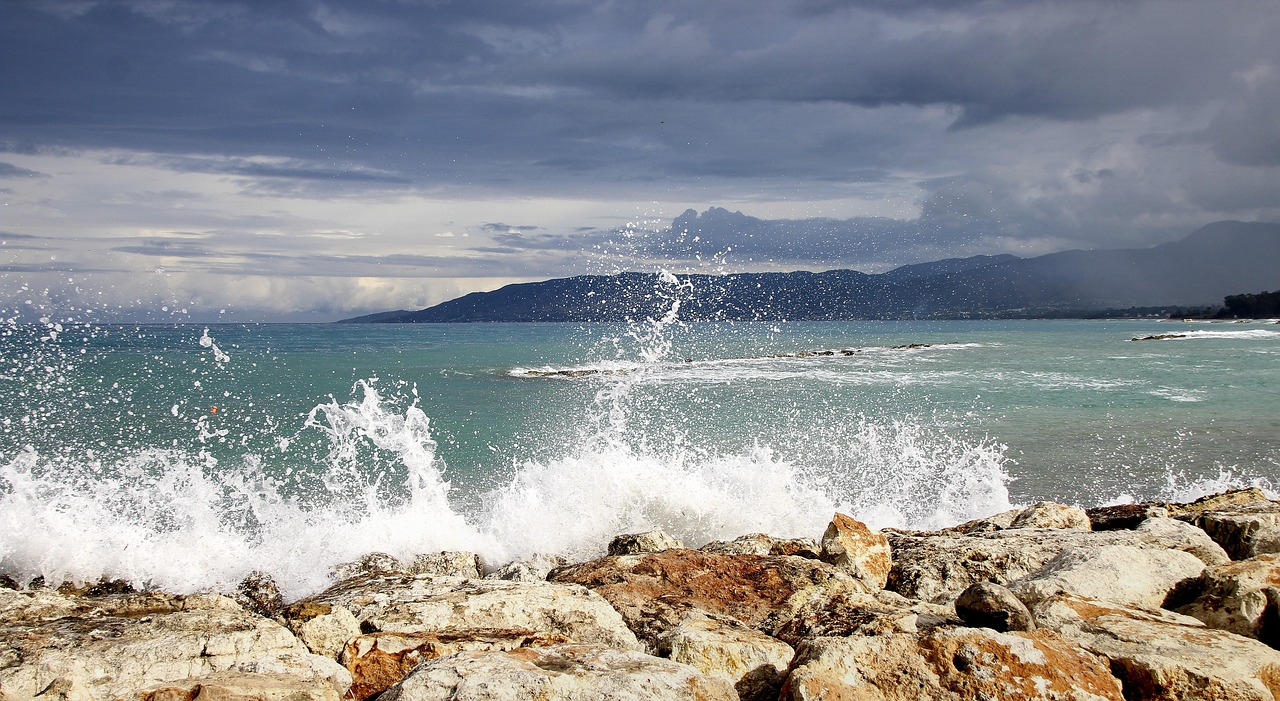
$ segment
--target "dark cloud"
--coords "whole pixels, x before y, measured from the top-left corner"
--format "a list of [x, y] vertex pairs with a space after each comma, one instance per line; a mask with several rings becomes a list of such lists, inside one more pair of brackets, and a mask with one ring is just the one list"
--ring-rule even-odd
[[43, 174], [35, 171], [16, 166], [10, 163], [0, 162], [0, 178], [17, 178], [40, 177], [48, 177]]

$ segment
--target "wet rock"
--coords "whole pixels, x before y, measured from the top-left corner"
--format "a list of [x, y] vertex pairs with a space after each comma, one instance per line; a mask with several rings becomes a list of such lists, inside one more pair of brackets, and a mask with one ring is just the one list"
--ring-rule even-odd
[[731, 541], [713, 541], [702, 546], [699, 550], [724, 554], [750, 554], [764, 556], [790, 555], [820, 560], [821, 550], [817, 541], [810, 538], [798, 538], [790, 539], [778, 538], [765, 534], [757, 533], [741, 536]]
[[678, 626], [662, 635], [658, 642], [661, 655], [673, 661], [693, 666], [709, 677], [720, 677], [729, 682], [743, 700], [775, 700], [795, 653], [792, 647], [777, 639], [734, 622], [705, 618], [688, 618]]
[[1090, 521], [1092, 530], [1097, 531], [1120, 530], [1131, 530], [1136, 528], [1144, 521], [1150, 518], [1163, 518], [1169, 516], [1169, 511], [1166, 505], [1147, 503], [1143, 504], [1131, 504], [1097, 507], [1085, 510]]
[[283, 613], [284, 604], [280, 592], [275, 582], [270, 575], [259, 571], [255, 571], [242, 580], [237, 587], [235, 598], [243, 607], [250, 611], [266, 617], [273, 618]]
[[681, 542], [661, 530], [653, 530], [648, 532], [618, 535], [609, 543], [607, 551], [609, 555], [630, 555], [654, 552], [684, 547]]
[[872, 592], [884, 589], [892, 566], [890, 546], [885, 536], [851, 517], [837, 513], [828, 526], [821, 540], [821, 559], [825, 562], [832, 564], [851, 575], [854, 579], [864, 584], [867, 590]]
[[1268, 554], [1206, 570], [1201, 579], [1201, 594], [1195, 601], [1176, 610], [1204, 622], [1208, 626], [1255, 638], [1274, 648], [1280, 647], [1280, 555]]
[[407, 567], [397, 558], [387, 553], [375, 552], [365, 555], [354, 561], [340, 564], [333, 567], [330, 572], [332, 578], [340, 581], [358, 577], [382, 574], [407, 573]]
[[[154, 685], [219, 674], [245, 673], [279, 675], [322, 696], [346, 692], [351, 676], [334, 661], [311, 654], [287, 629], [275, 622], [249, 612], [228, 597], [209, 595], [138, 594], [56, 600], [51, 592], [18, 592], [1, 590], [0, 607], [6, 614], [0, 639], [0, 690], [11, 698], [30, 698], [44, 691], [70, 698], [82, 692], [100, 700], [121, 697]], [[58, 680], [66, 694], [50, 688]]]
[[973, 585], [960, 594], [955, 603], [956, 614], [969, 626], [990, 628], [999, 632], [1024, 631], [1031, 631], [1035, 629], [1035, 624], [1030, 612], [1024, 604], [1007, 588], [991, 582], [984, 582]]
[[1206, 628], [1196, 619], [1166, 611], [1137, 609], [1104, 604], [1076, 597], [1063, 596], [1050, 599], [1032, 608], [1040, 627], [1055, 630], [1085, 649], [1108, 659], [1113, 673], [1120, 678], [1128, 699], [1231, 699], [1235, 701], [1274, 701], [1280, 698], [1280, 653], [1255, 640], [1224, 631]]
[[764, 633], [772, 634], [804, 607], [844, 593], [864, 592], [866, 586], [834, 567], [818, 561], [789, 556], [771, 557], [720, 554], [693, 550], [667, 550], [661, 552], [627, 556], [611, 556], [554, 570], [549, 579], [587, 586], [605, 598], [621, 614], [635, 634], [655, 649], [660, 634], [679, 625], [688, 614], [701, 612], [715, 616], [727, 616]]
[[529, 558], [509, 563], [487, 575], [486, 578], [514, 581], [545, 581], [548, 575], [553, 569], [567, 565], [568, 561], [564, 557], [535, 554]]
[[381, 693], [404, 678], [414, 667], [425, 661], [461, 652], [490, 651], [508, 651], [522, 647], [558, 645], [568, 642], [560, 636], [542, 634], [532, 631], [508, 630], [472, 631], [465, 635], [426, 633], [375, 633], [359, 636], [348, 642], [338, 659], [351, 673], [353, 683], [347, 697], [360, 701]]
[[468, 631], [507, 630], [529, 630], [562, 637], [573, 642], [601, 644], [626, 649], [636, 649], [638, 643], [620, 615], [602, 598], [584, 587], [563, 583], [468, 579], [422, 575], [373, 575], [344, 581], [295, 605], [291, 610], [318, 607], [345, 608], [358, 622], [362, 632], [443, 633], [466, 635]]
[[1037, 503], [1021, 511], [1011, 524], [1009, 528], [1043, 528], [1091, 530], [1090, 519], [1082, 508], [1045, 501]]
[[1255, 502], [1218, 509], [1204, 510], [1194, 515], [1191, 522], [1202, 529], [1235, 560], [1244, 560], [1261, 554], [1280, 553], [1280, 503], [1269, 501], [1255, 501]]
[[468, 578], [481, 578], [483, 568], [481, 558], [475, 553], [464, 551], [443, 551], [435, 553], [418, 554], [405, 569], [407, 573], [415, 575], [450, 576]]
[[1008, 586], [1024, 603], [1032, 604], [1062, 593], [1072, 594], [1122, 606], [1159, 608], [1179, 583], [1197, 578], [1205, 568], [1204, 563], [1191, 554], [1175, 550], [1140, 548], [1128, 545], [1089, 546], [1075, 547], [1062, 551], [1038, 571]]
[[689, 701], [727, 701], [738, 698], [734, 688], [721, 678], [704, 676], [693, 667], [635, 652], [588, 645], [565, 645], [545, 648], [523, 648], [507, 652], [465, 652], [429, 661], [415, 668], [406, 678], [379, 697], [380, 701], [524, 701], [530, 699], [608, 699], [612, 701]]
[[1124, 698], [1118, 681], [1110, 672], [1106, 660], [1084, 650], [1050, 631], [1003, 633], [984, 628], [939, 629], [923, 634], [903, 633], [883, 636], [809, 639], [798, 648], [796, 664], [779, 697], [785, 701], [815, 701], [833, 699], [874, 699], [878, 701], [938, 700], [947, 701], [1002, 699], [1017, 700], [1107, 699], [1119, 701]]

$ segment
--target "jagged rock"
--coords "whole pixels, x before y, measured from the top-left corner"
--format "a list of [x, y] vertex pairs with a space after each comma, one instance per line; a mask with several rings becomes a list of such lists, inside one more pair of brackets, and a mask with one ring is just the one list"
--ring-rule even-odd
[[[5, 612], [0, 639], [0, 694], [13, 698], [31, 698], [41, 692], [71, 698], [82, 692], [100, 700], [121, 697], [153, 685], [218, 674], [243, 673], [282, 675], [322, 696], [344, 693], [351, 682], [348, 672], [335, 662], [312, 654], [284, 626], [249, 612], [228, 597], [209, 595], [134, 594], [54, 601], [50, 592], [18, 592], [0, 589], [0, 609]], [[57, 681], [64, 692], [49, 687]]]
[[805, 641], [797, 650], [797, 660], [780, 697], [784, 701], [812, 701], [842, 699], [889, 701], [984, 701], [991, 699], [1060, 701], [1065, 699], [1122, 701], [1123, 697], [1119, 681], [1111, 674], [1106, 661], [1049, 631], [1002, 633], [984, 628], [937, 629], [924, 634], [903, 633], [870, 637], [816, 638]]
[[379, 697], [380, 701], [523, 701], [530, 699], [609, 699], [613, 701], [730, 701], [738, 698], [732, 686], [721, 678], [704, 676], [693, 667], [635, 652], [588, 645], [564, 645], [545, 648], [523, 648], [506, 652], [465, 652], [429, 661], [415, 668], [406, 678]]
[[1016, 508], [991, 516], [972, 520], [940, 531], [939, 533], [958, 534], [981, 533], [1002, 530], [1009, 528], [1017, 517], [1023, 512], [1023, 508]]
[[892, 565], [889, 542], [883, 534], [848, 516], [837, 512], [821, 538], [821, 559], [845, 571], [855, 579], [865, 584], [869, 591], [877, 591], [885, 588]]
[[1158, 550], [1173, 549], [1191, 553], [1207, 564], [1221, 564], [1221, 554], [1195, 529], [1172, 523], [1167, 519], [1148, 519], [1149, 526], [1140, 527], [1138, 531], [1112, 531], [1096, 532], [1073, 529], [1012, 529], [963, 533], [943, 531], [936, 534], [885, 532], [894, 553], [894, 562], [886, 588], [908, 597], [938, 602], [949, 601], [972, 584], [989, 581], [1008, 586], [1011, 582], [1032, 575], [1061, 552], [1070, 548], [1119, 545]]
[[1055, 630], [1085, 649], [1108, 658], [1113, 673], [1120, 678], [1128, 699], [1189, 699], [1248, 701], [1275, 701], [1280, 698], [1280, 653], [1255, 640], [1224, 631], [1206, 628], [1196, 619], [1166, 611], [1127, 608], [1074, 597], [1063, 596], [1050, 599], [1032, 608], [1040, 627]]
[[1063, 592], [1123, 606], [1159, 608], [1178, 584], [1198, 577], [1205, 568], [1204, 563], [1191, 554], [1176, 550], [1145, 549], [1127, 545], [1107, 545], [1091, 547], [1077, 547], [1064, 550], [1047, 563], [1042, 569], [1008, 586], [1024, 603], [1033, 604]]
[[627, 556], [611, 556], [554, 570], [550, 580], [586, 585], [609, 601], [636, 634], [654, 649], [660, 634], [678, 625], [690, 613], [700, 612], [730, 617], [766, 634], [772, 634], [803, 607], [841, 594], [863, 592], [866, 586], [829, 564], [792, 556], [766, 557], [751, 555], [730, 555], [691, 550], [667, 550], [661, 552]]
[[250, 611], [270, 618], [281, 614], [284, 607], [283, 599], [275, 582], [268, 574], [256, 570], [238, 584], [235, 600]]
[[882, 635], [903, 632], [913, 633], [943, 625], [960, 623], [952, 607], [908, 599], [890, 591], [881, 591], [873, 594], [858, 592], [842, 592], [830, 597], [818, 598], [800, 607], [796, 614], [775, 630], [773, 636], [793, 645], [809, 637], [840, 637], [856, 635]]
[[1235, 560], [1244, 560], [1261, 554], [1280, 553], [1280, 503], [1271, 501], [1257, 501], [1250, 503], [1218, 509], [1204, 510], [1194, 516], [1192, 523], [1201, 528]]
[[546, 581], [548, 575], [553, 569], [567, 565], [568, 561], [564, 557], [536, 554], [524, 560], [514, 561], [503, 566], [486, 576], [489, 579], [497, 579], [513, 581]]
[[1170, 516], [1189, 521], [1201, 512], [1225, 509], [1232, 507], [1267, 501], [1268, 497], [1263, 491], [1255, 487], [1247, 488], [1230, 490], [1202, 497], [1192, 502], [1183, 504], [1169, 504], [1168, 508]]
[[1090, 519], [1082, 508], [1045, 501], [1037, 503], [1023, 510], [1010, 524], [1010, 528], [1042, 528], [1091, 530]]
[[718, 676], [728, 680], [742, 700], [775, 700], [795, 654], [792, 647], [777, 639], [733, 622], [704, 617], [693, 617], [685, 620], [678, 626], [660, 636], [658, 643], [662, 656], [677, 662], [693, 666], [708, 676]]
[[291, 611], [314, 607], [344, 608], [353, 614], [363, 632], [444, 633], [466, 635], [468, 631], [523, 630], [561, 636], [573, 642], [601, 644], [626, 649], [637, 649], [639, 644], [619, 614], [602, 598], [584, 587], [563, 583], [468, 579], [422, 575], [373, 575], [344, 581], [291, 607]]
[[1144, 521], [1150, 518], [1165, 518], [1170, 515], [1168, 507], [1163, 504], [1144, 503], [1106, 506], [1087, 509], [1086, 513], [1090, 521], [1092, 530], [1096, 531], [1119, 530], [1131, 530], [1136, 528]]
[[1035, 629], [1035, 623], [1029, 610], [1008, 588], [989, 582], [981, 582], [973, 585], [960, 594], [955, 603], [955, 609], [958, 616], [969, 626], [990, 628], [1000, 632], [1023, 631], [1031, 631]]
[[137, 692], [132, 696], [140, 701], [339, 701], [343, 698], [335, 689], [306, 682], [290, 675], [250, 673], [224, 673], [186, 679], [153, 685]]
[[409, 574], [417, 575], [450, 576], [469, 578], [478, 578], [482, 576], [482, 563], [480, 557], [475, 553], [463, 551], [443, 551], [436, 553], [418, 554], [405, 570]]
[[1280, 648], [1280, 555], [1269, 554], [1205, 570], [1201, 579], [1202, 593], [1195, 601], [1176, 610], [1202, 621], [1209, 626], [1256, 638], [1274, 648]]
[[349, 640], [361, 634], [360, 623], [350, 611], [343, 607], [326, 604], [302, 603], [289, 607], [284, 613], [286, 622], [297, 637], [314, 653], [335, 660]]
[[618, 535], [609, 543], [607, 551], [609, 555], [631, 555], [683, 548], [683, 543], [661, 530], [653, 530], [648, 532]]
[[821, 559], [821, 550], [817, 541], [810, 538], [798, 538], [790, 539], [778, 538], [760, 533], [741, 536], [731, 541], [715, 541], [705, 544], [699, 550], [724, 554], [749, 554], [765, 556], [793, 555], [813, 559]]
[[414, 667], [425, 661], [464, 651], [504, 651], [531, 646], [546, 646], [567, 643], [562, 636], [542, 634], [532, 631], [495, 630], [479, 632], [473, 631], [465, 635], [426, 633], [375, 633], [359, 636], [348, 642], [338, 659], [352, 674], [352, 684], [348, 696], [359, 701], [381, 693], [404, 678]]
[[355, 561], [338, 564], [331, 569], [330, 574], [333, 579], [341, 581], [358, 577], [383, 574], [407, 573], [407, 568], [404, 563], [390, 554], [378, 552], [374, 552], [365, 555]]

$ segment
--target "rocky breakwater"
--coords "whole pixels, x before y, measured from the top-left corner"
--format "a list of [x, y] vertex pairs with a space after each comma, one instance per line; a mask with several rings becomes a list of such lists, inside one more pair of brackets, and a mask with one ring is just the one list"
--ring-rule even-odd
[[0, 589], [0, 699], [92, 700], [336, 699], [785, 699], [954, 699], [1279, 699], [1280, 685], [1280, 505], [1256, 490], [1242, 490], [1186, 504], [1145, 504], [1089, 509], [1042, 503], [935, 532], [878, 531], [838, 513], [820, 538], [781, 539], [758, 533], [690, 549], [661, 532], [621, 535], [601, 558], [574, 564], [542, 556], [487, 571], [472, 553], [434, 553], [406, 563], [377, 553], [338, 569], [332, 587], [298, 602], [283, 603], [266, 577], [249, 578], [232, 595], [139, 593], [121, 587]]

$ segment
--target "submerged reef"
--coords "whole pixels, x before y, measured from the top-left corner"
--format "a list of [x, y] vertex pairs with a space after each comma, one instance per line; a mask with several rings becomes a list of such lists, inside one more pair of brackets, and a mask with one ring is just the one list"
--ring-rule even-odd
[[598, 559], [573, 563], [544, 555], [510, 563], [485, 563], [470, 552], [425, 553], [408, 562], [378, 552], [334, 569], [331, 587], [298, 601], [284, 602], [268, 576], [252, 576], [232, 592], [183, 595], [139, 591], [115, 582], [0, 588], [0, 699], [317, 699], [751, 699], [1241, 699], [1280, 700], [1280, 504], [1255, 488], [1226, 492], [1189, 503], [1146, 503], [1088, 509], [1044, 502], [936, 531], [876, 530], [840, 513], [814, 538], [778, 538], [758, 533], [690, 548], [661, 532], [620, 535]]

